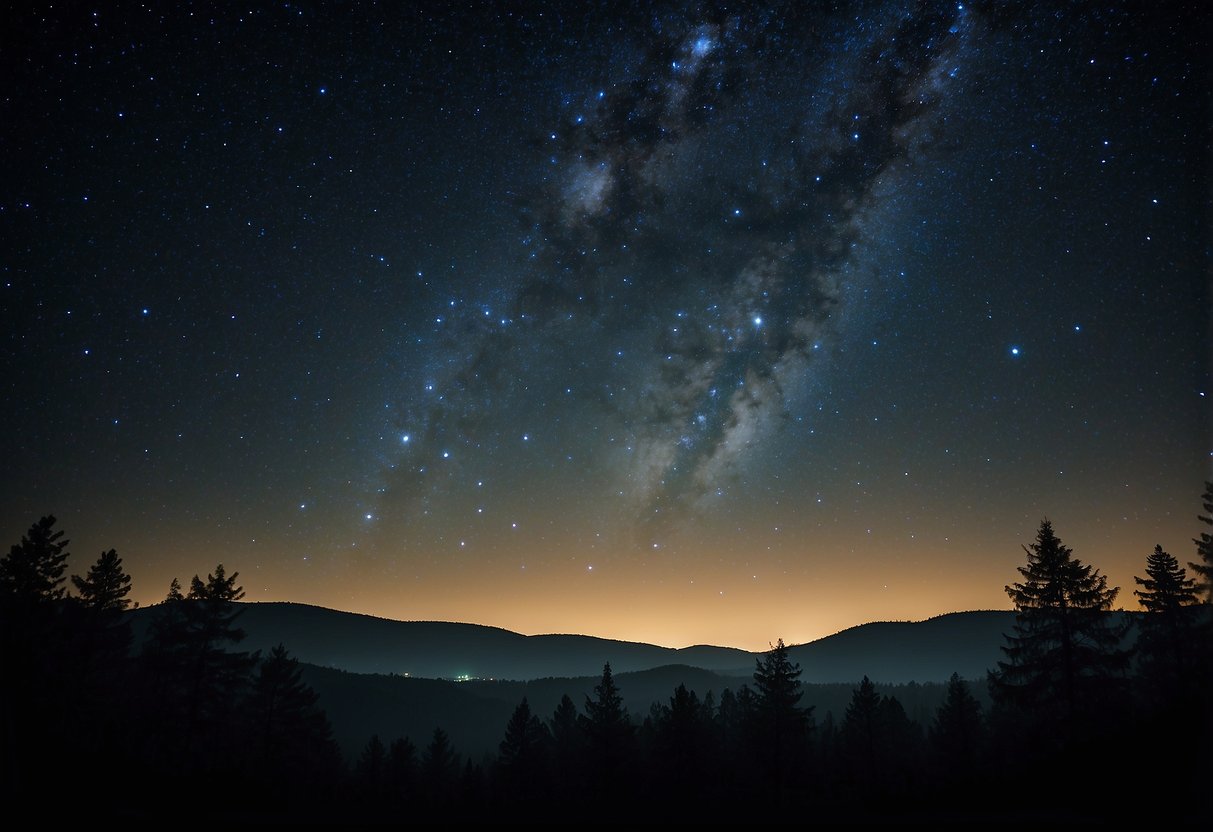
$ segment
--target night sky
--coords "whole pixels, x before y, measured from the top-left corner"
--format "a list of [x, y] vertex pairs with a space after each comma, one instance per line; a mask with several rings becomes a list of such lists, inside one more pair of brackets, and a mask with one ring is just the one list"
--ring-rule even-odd
[[1011, 607], [1005, 592], [1042, 517], [1135, 608], [1132, 583], [1156, 542], [1186, 563], [1213, 451], [1210, 399], [1210, 23], [1204, 4], [735, 3], [319, 4], [62, 4], [4, 12], [0, 112], [0, 381], [4, 394], [0, 519], [7, 548], [43, 513], [58, 516], [80, 574], [103, 549], [118, 548], [143, 604], [219, 562], [238, 572], [251, 600], [292, 600], [395, 618], [471, 621], [527, 632], [577, 632], [680, 646], [706, 642], [759, 649], [777, 638], [800, 643], [868, 620], [919, 619], [949, 611]]

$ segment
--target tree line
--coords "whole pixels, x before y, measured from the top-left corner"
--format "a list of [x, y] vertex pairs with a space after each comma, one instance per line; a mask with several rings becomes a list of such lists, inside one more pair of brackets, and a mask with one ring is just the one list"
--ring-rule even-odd
[[[174, 579], [141, 644], [133, 645], [129, 619], [131, 580], [113, 548], [67, 581], [68, 542], [49, 515], [38, 520], [0, 562], [0, 749], [4, 803], [15, 817], [20, 809], [99, 818], [210, 817], [235, 820], [467, 821], [505, 816], [541, 821], [606, 820], [626, 810], [668, 820], [855, 819], [909, 816], [937, 820], [1098, 818], [1211, 819], [1213, 719], [1213, 530], [1199, 534], [1190, 573], [1159, 545], [1148, 555], [1134, 592], [1144, 612], [1132, 617], [1112, 612], [1119, 589], [1062, 543], [1048, 519], [1042, 521], [1016, 581], [1004, 587], [1017, 612], [1000, 660], [984, 680], [949, 679], [944, 700], [926, 726], [910, 719], [901, 703], [863, 677], [842, 714], [817, 714], [804, 697], [801, 673], [781, 639], [757, 662], [751, 683], [701, 696], [682, 685], [644, 714], [630, 714], [609, 665], [580, 707], [567, 694], [546, 718], [521, 699], [505, 727], [496, 755], [465, 759], [440, 727], [426, 738], [372, 736], [355, 760], [343, 760], [316, 694], [303, 682], [301, 666], [281, 644], [265, 655], [241, 651], [239, 575], [221, 565], [185, 589]], [[1206, 483], [1199, 521], [1213, 528], [1213, 483]], [[985, 685], [991, 706], [981, 706], [974, 685]]]

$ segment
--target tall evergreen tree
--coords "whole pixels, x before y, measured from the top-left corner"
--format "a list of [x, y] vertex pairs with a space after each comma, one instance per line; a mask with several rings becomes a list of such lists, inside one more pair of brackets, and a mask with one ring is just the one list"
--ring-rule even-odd
[[1163, 550], [1161, 545], [1156, 545], [1154, 552], [1147, 556], [1146, 579], [1134, 575], [1134, 580], [1142, 589], [1134, 591], [1142, 607], [1152, 613], [1171, 613], [1186, 607], [1199, 603], [1194, 579], [1188, 578], [1185, 571], [1179, 564], [1176, 558]]
[[549, 730], [554, 740], [558, 745], [565, 743], [571, 746], [576, 744], [579, 717], [576, 706], [568, 695], [564, 693], [549, 723]]
[[286, 782], [313, 781], [330, 772], [337, 753], [326, 714], [318, 705], [319, 697], [302, 679], [302, 671], [297, 660], [292, 657], [281, 643], [258, 666], [248, 703], [249, 740], [255, 745], [254, 760], [258, 771], [269, 772]]
[[580, 794], [584, 743], [577, 706], [568, 695], [564, 694], [561, 699], [548, 723], [552, 743], [551, 747], [556, 795], [563, 800], [572, 801]]
[[173, 577], [164, 601], [155, 606], [140, 659], [146, 670], [157, 680], [153, 700], [162, 701], [169, 696], [168, 689], [170, 681], [171, 669], [180, 663], [179, 657], [186, 647], [184, 598], [179, 580]]
[[719, 750], [718, 779], [728, 784], [740, 794], [750, 794], [757, 785], [759, 774], [754, 757], [753, 727], [754, 719], [754, 696], [748, 685], [744, 684], [737, 689], [726, 688], [721, 692], [719, 705], [716, 711], [714, 723], [714, 737]]
[[881, 714], [880, 706], [881, 702], [880, 696], [871, 680], [865, 674], [858, 688], [853, 690], [851, 700], [846, 709], [840, 732], [844, 759], [854, 779], [870, 789], [877, 776], [876, 770], [881, 736], [880, 724]]
[[609, 662], [604, 665], [602, 677], [594, 689], [594, 697], [586, 696], [585, 707], [584, 724], [591, 733], [630, 733], [632, 727], [621, 695], [614, 681]]
[[189, 600], [213, 603], [232, 603], [243, 599], [245, 595], [243, 587], [236, 584], [239, 573], [237, 572], [227, 577], [223, 564], [219, 563], [213, 574], [208, 574], [205, 582], [200, 579], [198, 575], [192, 576]]
[[799, 705], [802, 696], [801, 667], [790, 660], [784, 641], [780, 640], [757, 662], [753, 677], [756, 694], [753, 719], [754, 737], [757, 744], [758, 759], [762, 762], [766, 774], [777, 789], [782, 789], [798, 778], [807, 759], [811, 709]]
[[245, 597], [243, 587], [236, 584], [239, 572], [228, 576], [220, 563], [204, 583], [196, 574], [192, 579], [186, 605], [187, 635], [201, 657], [200, 663], [209, 665], [216, 680], [236, 686], [234, 679], [221, 677], [241, 677], [256, 663], [256, 657], [231, 651], [230, 647], [245, 639], [245, 632], [235, 624], [242, 611], [233, 604]]
[[189, 765], [206, 765], [211, 758], [236, 759], [248, 749], [232, 729], [260, 656], [232, 649], [246, 636], [234, 623], [241, 612], [233, 603], [243, 597], [243, 588], [237, 585], [238, 572], [228, 576], [221, 563], [205, 582], [195, 575], [188, 596], [182, 599], [178, 582], [174, 581], [165, 602], [160, 606], [143, 654], [144, 666], [156, 677], [151, 685], [159, 692], [153, 704], [168, 723], [160, 733], [168, 741], [176, 740], [176, 748], [166, 747], [163, 752], [183, 759]]
[[22, 605], [61, 600], [64, 596], [64, 573], [69, 553], [65, 550], [70, 541], [63, 539], [64, 531], [55, 529], [56, 517], [47, 514], [32, 526], [19, 543], [12, 546], [7, 557], [0, 559], [0, 604], [10, 603]]
[[1094, 706], [1120, 688], [1129, 654], [1119, 646], [1127, 625], [1116, 625], [1108, 614], [1118, 593], [1096, 569], [1079, 561], [1054, 533], [1050, 520], [1042, 520], [1034, 543], [1023, 548], [1028, 557], [1027, 566], [1017, 567], [1024, 580], [1004, 587], [1017, 611], [1014, 634], [1006, 637], [1007, 644], [1001, 649], [1007, 657], [990, 676], [991, 690], [999, 702], [1019, 708], [1023, 714], [1042, 720], [1042, 728], [1052, 719], [1059, 720], [1066, 733], [1073, 730], [1080, 715], [1095, 717]]
[[130, 591], [131, 578], [125, 572], [122, 566], [122, 560], [113, 548], [101, 554], [97, 561], [90, 567], [85, 577], [74, 575], [70, 578], [77, 590], [81, 603], [88, 608], [100, 611], [124, 611], [131, 607], [132, 601], [126, 597]]
[[[1213, 528], [1209, 531], [1200, 533], [1199, 537], [1193, 540], [1197, 548], [1198, 562], [1189, 562], [1188, 566], [1201, 583], [1201, 590], [1206, 596], [1206, 602], [1213, 604]], [[1213, 527], [1213, 481], [1206, 481], [1202, 499], [1204, 514], [1198, 515], [1198, 520], [1207, 525]]]
[[430, 742], [423, 752], [421, 770], [431, 808], [442, 808], [453, 798], [455, 788], [459, 780], [460, 766], [460, 756], [454, 749], [446, 732], [440, 728], [435, 728]]
[[[97, 761], [99, 750], [120, 738], [114, 727], [120, 718], [107, 696], [114, 688], [103, 688], [95, 671], [96, 637], [80, 605], [66, 602], [67, 539], [52, 514], [38, 519], [0, 561], [0, 673], [5, 675], [0, 687], [0, 791], [11, 816], [23, 816], [24, 803], [36, 804], [35, 812], [45, 810], [47, 800], [59, 798], [51, 785], [69, 780], [80, 785], [75, 795], [89, 800], [95, 778], [85, 774]], [[126, 659], [113, 653], [113, 660]]]
[[930, 731], [929, 738], [938, 769], [947, 783], [953, 785], [969, 780], [975, 775], [984, 743], [984, 724], [981, 705], [972, 694], [967, 683], [954, 672], [948, 682], [945, 701], [937, 709]]
[[363, 791], [373, 796], [382, 796], [385, 790], [385, 779], [387, 752], [383, 743], [378, 734], [373, 734], [364, 747], [355, 765], [355, 776]]
[[68, 543], [62, 530], [55, 529], [55, 517], [48, 515], [37, 521], [0, 562], [0, 673], [4, 673], [0, 689], [0, 787], [23, 799], [42, 786], [52, 769], [61, 777], [61, 748], [73, 741], [79, 712], [75, 623], [71, 610], [62, 604]]
[[850, 784], [862, 800], [883, 799], [903, 796], [916, 778], [917, 772], [914, 763], [918, 751], [919, 735], [917, 728], [909, 719], [899, 700], [891, 696], [881, 696], [869, 678], [865, 675], [847, 707], [839, 737], [839, 747], [844, 768], [849, 774]]
[[[719, 706], [716, 712], [715, 719], [718, 736], [726, 753], [732, 755], [739, 748], [750, 720], [750, 716], [739, 703], [738, 696], [731, 688], [725, 688], [721, 693]], [[743, 685], [744, 690], [749, 691], [748, 686]]]
[[656, 770], [663, 784], [668, 784], [676, 793], [686, 795], [703, 787], [714, 746], [712, 709], [700, 700], [694, 691], [688, 690], [684, 684], [679, 684], [666, 705], [654, 705], [654, 721], [655, 744], [653, 756]]
[[634, 729], [620, 693], [614, 681], [609, 662], [604, 667], [600, 683], [594, 687], [594, 697], [586, 697], [585, 712], [579, 719], [587, 744], [588, 761], [595, 785], [609, 793], [622, 781], [633, 751]]
[[547, 727], [531, 711], [525, 696], [514, 711], [506, 727], [505, 735], [499, 746], [499, 763], [505, 780], [514, 797], [525, 800], [535, 796], [546, 779], [551, 737]]
[[1194, 609], [1199, 603], [1195, 581], [1188, 577], [1176, 558], [1156, 545], [1154, 552], [1147, 556], [1146, 578], [1134, 576], [1134, 580], [1142, 588], [1133, 591], [1146, 613], [1140, 620], [1140, 634], [1137, 641], [1137, 652], [1143, 673], [1151, 686], [1170, 695], [1177, 692], [1177, 686], [1187, 687], [1196, 683], [1193, 672], [1203, 661], [1204, 652], [1201, 648], [1204, 640], [1203, 610]]
[[123, 571], [122, 560], [113, 548], [102, 553], [84, 577], [72, 574], [71, 581], [79, 594], [70, 612], [76, 634], [76, 657], [82, 699], [95, 703], [103, 699], [112, 699], [127, 668], [131, 638], [130, 623], [122, 614], [133, 603], [126, 597], [130, 591], [131, 578]]

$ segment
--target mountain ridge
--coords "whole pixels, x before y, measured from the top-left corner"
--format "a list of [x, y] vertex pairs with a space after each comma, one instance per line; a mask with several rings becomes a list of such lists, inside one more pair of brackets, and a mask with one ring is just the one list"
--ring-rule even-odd
[[[404, 621], [292, 602], [242, 602], [238, 625], [248, 634], [240, 649], [267, 651], [281, 642], [302, 662], [351, 672], [440, 679], [530, 679], [595, 676], [609, 662], [616, 673], [643, 671], [667, 665], [685, 665], [730, 676], [749, 676], [762, 653], [701, 643], [680, 648], [571, 633], [521, 634], [498, 626], [445, 621]], [[856, 625], [813, 641], [788, 646], [791, 658], [801, 664], [806, 682], [854, 682], [866, 675], [884, 683], [943, 681], [955, 671], [965, 678], [980, 678], [1001, 656], [999, 648], [1014, 623], [1014, 611], [979, 610], [946, 613], [919, 621], [879, 621]], [[139, 644], [157, 605], [129, 612]]]

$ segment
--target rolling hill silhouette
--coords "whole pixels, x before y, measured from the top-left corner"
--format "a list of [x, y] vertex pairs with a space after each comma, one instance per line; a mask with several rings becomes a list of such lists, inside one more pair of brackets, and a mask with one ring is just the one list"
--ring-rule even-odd
[[[578, 635], [523, 635], [496, 627], [446, 622], [396, 621], [295, 603], [243, 603], [238, 623], [248, 634], [240, 649], [267, 651], [280, 642], [301, 662], [358, 673], [387, 674], [433, 679], [498, 679], [525, 680], [558, 677], [596, 677], [607, 661], [618, 674], [678, 664], [735, 677], [749, 677], [760, 654], [737, 649], [702, 645], [678, 649]], [[1015, 614], [1007, 610], [951, 613], [919, 622], [878, 622], [857, 626], [812, 642], [791, 647], [789, 655], [803, 667], [802, 681], [818, 683], [853, 683], [866, 674], [875, 681], [890, 683], [945, 681], [954, 671], [966, 678], [982, 678], [1001, 656], [1002, 635], [1012, 629]], [[141, 640], [155, 607], [131, 612], [137, 644]]]

